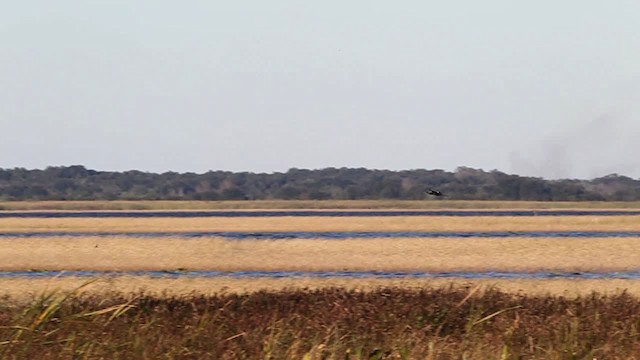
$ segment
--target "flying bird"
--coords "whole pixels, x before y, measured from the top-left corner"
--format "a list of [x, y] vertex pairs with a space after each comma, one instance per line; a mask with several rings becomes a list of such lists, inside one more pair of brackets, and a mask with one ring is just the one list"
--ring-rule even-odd
[[429, 188], [425, 191], [428, 195], [437, 196], [435, 197], [443, 196], [443, 193], [440, 191]]

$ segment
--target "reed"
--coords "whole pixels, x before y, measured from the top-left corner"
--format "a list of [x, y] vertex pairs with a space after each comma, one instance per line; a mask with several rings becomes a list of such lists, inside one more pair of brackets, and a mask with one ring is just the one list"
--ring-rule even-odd
[[18, 304], [7, 298], [0, 302], [0, 357], [5, 359], [44, 358], [175, 359], [258, 359], [379, 359], [388, 358], [411, 359], [511, 359], [528, 358], [587, 359], [600, 358], [613, 359], [632, 358], [638, 354], [640, 339], [637, 325], [640, 321], [640, 300], [628, 294], [603, 295], [595, 293], [570, 299], [566, 297], [513, 295], [490, 289], [448, 287], [450, 288], [410, 290], [395, 288], [384, 288], [366, 292], [341, 289], [263, 291], [247, 294], [196, 295], [160, 298], [143, 294], [110, 294], [106, 296], [46, 295], [32, 303]]
[[412, 231], [463, 232], [516, 231], [640, 231], [640, 216], [492, 216], [468, 217], [444, 216], [337, 217], [238, 217], [230, 218], [224, 217], [170, 218], [0, 218], [0, 232], [181, 232], [233, 231], [258, 232], [356, 232], [379, 231]]
[[627, 279], [487, 279], [443, 278], [311, 278], [307, 277], [291, 278], [241, 278], [223, 277], [207, 278], [126, 276], [105, 276], [90, 278], [91, 283], [87, 284], [88, 279], [84, 277], [22, 278], [0, 278], [0, 298], [11, 298], [14, 302], [27, 303], [35, 301], [43, 294], [52, 292], [63, 293], [73, 292], [79, 295], [88, 295], [105, 298], [114, 293], [143, 293], [159, 298], [191, 296], [196, 295], [210, 296], [218, 294], [249, 294], [261, 291], [277, 292], [288, 290], [312, 290], [332, 288], [361, 291], [374, 291], [381, 288], [398, 288], [417, 291], [421, 289], [444, 289], [454, 286], [458, 288], [478, 288], [482, 292], [488, 289], [495, 289], [508, 294], [536, 296], [560, 296], [571, 298], [588, 295], [594, 292], [604, 295], [614, 295], [624, 292], [640, 298], [640, 281]]

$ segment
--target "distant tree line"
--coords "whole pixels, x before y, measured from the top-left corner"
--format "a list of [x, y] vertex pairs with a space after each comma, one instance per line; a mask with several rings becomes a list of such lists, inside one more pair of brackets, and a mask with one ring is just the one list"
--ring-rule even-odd
[[221, 200], [282, 199], [405, 199], [410, 200], [425, 199], [425, 188], [435, 188], [445, 193], [448, 199], [493, 200], [580, 201], [616, 200], [621, 201], [640, 200], [640, 180], [614, 174], [590, 180], [565, 179], [561, 180], [546, 180], [541, 178], [512, 175], [495, 170], [491, 171], [462, 167], [453, 172], [420, 169], [403, 171], [373, 170], [362, 168], [328, 168], [317, 170], [291, 169], [283, 173], [265, 173], [210, 171], [203, 174], [167, 172], [161, 174], [137, 171], [114, 172], [93, 170], [77, 165], [65, 167], [49, 167], [43, 170], [29, 170], [22, 168], [0, 169], [0, 200]]

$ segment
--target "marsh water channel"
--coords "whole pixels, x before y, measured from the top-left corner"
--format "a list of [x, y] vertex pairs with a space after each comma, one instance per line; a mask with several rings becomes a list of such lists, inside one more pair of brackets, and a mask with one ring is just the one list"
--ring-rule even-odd
[[551, 237], [566, 238], [621, 238], [640, 237], [640, 232], [636, 231], [509, 231], [487, 232], [461, 232], [457, 231], [445, 232], [378, 231], [370, 232], [222, 232], [218, 231], [206, 232], [64, 232], [0, 232], [0, 238], [38, 238], [61, 237], [114, 237], [112, 236], [139, 238], [186, 238], [220, 237], [232, 240], [257, 240], [317, 239], [339, 239], [412, 238], [547, 238]]
[[154, 278], [218, 278], [222, 277], [233, 278], [342, 278], [365, 279], [369, 278], [376, 279], [415, 279], [438, 278], [485, 279], [640, 279], [640, 271], [618, 272], [504, 272], [497, 271], [477, 272], [399, 272], [367, 271], [318, 271], [314, 272], [294, 271], [239, 271], [235, 272], [213, 271], [15, 271], [11, 272], [0, 272], [0, 278], [42, 278], [65, 277], [101, 277], [142, 276]]

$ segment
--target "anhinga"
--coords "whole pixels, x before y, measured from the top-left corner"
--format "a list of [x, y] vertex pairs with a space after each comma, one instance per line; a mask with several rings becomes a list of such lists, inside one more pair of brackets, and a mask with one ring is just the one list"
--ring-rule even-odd
[[443, 196], [443, 193], [440, 191], [429, 188], [425, 191], [428, 195], [437, 196], [435, 197]]

